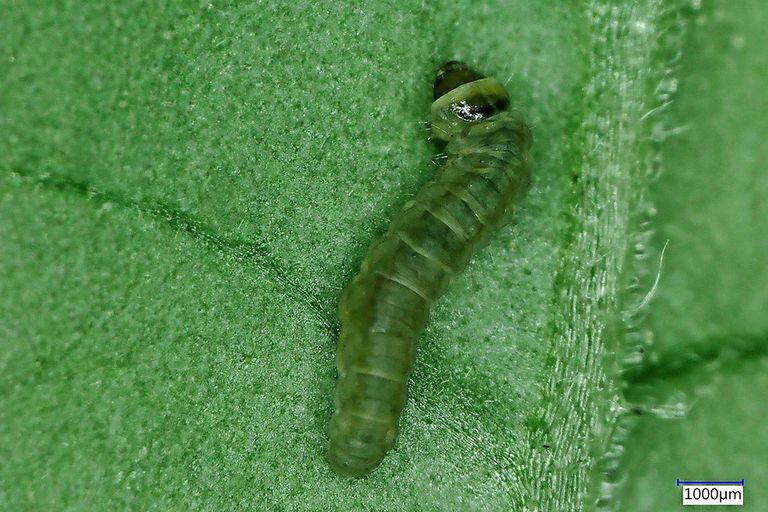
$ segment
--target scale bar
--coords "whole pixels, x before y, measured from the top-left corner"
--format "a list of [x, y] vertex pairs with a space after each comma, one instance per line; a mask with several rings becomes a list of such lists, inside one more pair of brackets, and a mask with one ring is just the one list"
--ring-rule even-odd
[[677, 479], [677, 486], [684, 485], [739, 485], [744, 486], [745, 479], [741, 479], [740, 481], [686, 481]]

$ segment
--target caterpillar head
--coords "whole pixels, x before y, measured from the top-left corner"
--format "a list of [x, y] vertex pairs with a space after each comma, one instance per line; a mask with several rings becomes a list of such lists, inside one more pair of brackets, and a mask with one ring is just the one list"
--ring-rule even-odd
[[442, 65], [438, 70], [434, 86], [434, 102], [431, 108], [432, 119], [431, 124], [433, 137], [439, 140], [448, 141], [455, 135], [461, 132], [470, 124], [483, 120], [509, 107], [509, 97], [502, 84], [495, 79], [486, 77], [463, 62], [449, 61]]

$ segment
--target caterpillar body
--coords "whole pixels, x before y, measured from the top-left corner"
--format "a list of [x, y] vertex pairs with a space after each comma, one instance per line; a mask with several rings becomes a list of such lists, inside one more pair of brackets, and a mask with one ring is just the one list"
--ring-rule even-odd
[[509, 109], [509, 98], [502, 84], [493, 78], [488, 78], [461, 62], [449, 61], [438, 70], [434, 88], [435, 100], [431, 108], [432, 137], [446, 143], [447, 160], [437, 174], [396, 217], [385, 234], [370, 247], [359, 273], [343, 291], [339, 309], [342, 327], [337, 350], [338, 379], [335, 392], [335, 410], [329, 424], [327, 460], [339, 474], [356, 477], [363, 476], [378, 466], [395, 441], [400, 416], [407, 399], [407, 385], [415, 357], [417, 340], [425, 327], [431, 306], [443, 293], [453, 277], [465, 268], [474, 252], [486, 243], [494, 232], [509, 221], [513, 212], [530, 187], [531, 177], [528, 154], [533, 135], [520, 113]]

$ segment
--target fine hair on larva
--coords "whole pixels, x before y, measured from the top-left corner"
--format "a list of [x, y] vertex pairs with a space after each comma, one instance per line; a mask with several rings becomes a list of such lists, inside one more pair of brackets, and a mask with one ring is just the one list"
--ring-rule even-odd
[[513, 213], [531, 185], [529, 156], [532, 134], [521, 113], [509, 108], [509, 97], [503, 85], [495, 78], [487, 77], [462, 62], [448, 61], [437, 70], [431, 114], [431, 137], [445, 144], [445, 158], [436, 175], [394, 218], [387, 232], [369, 248], [360, 270], [344, 290], [339, 308], [342, 327], [337, 349], [338, 380], [335, 391], [335, 410], [329, 423], [327, 460], [339, 474], [355, 477], [364, 476], [377, 467], [394, 444], [402, 411], [406, 402], [408, 382], [415, 358], [417, 342], [427, 322], [431, 306], [444, 292], [452, 278], [464, 269], [475, 252], [487, 243], [492, 234], [510, 221]]

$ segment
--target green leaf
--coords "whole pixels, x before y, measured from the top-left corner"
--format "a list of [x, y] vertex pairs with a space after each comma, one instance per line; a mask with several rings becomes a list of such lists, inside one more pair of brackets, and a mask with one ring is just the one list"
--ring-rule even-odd
[[[310, 2], [245, 4], [231, 1], [157, 3], [9, 2], [0, 24], [0, 393], [0, 509], [484, 510], [580, 510], [594, 493], [619, 406], [621, 342], [617, 320], [628, 249], [638, 230], [634, 220], [647, 184], [648, 168], [637, 159], [646, 127], [641, 118], [653, 105], [645, 85], [662, 75], [668, 61], [653, 56], [657, 39], [678, 20], [665, 17], [658, 2], [515, 2], [424, 4]], [[389, 219], [431, 177], [433, 152], [425, 130], [434, 68], [450, 58], [461, 58], [508, 83], [513, 103], [526, 113], [534, 128], [535, 185], [513, 227], [502, 231], [437, 306], [421, 345], [398, 444], [377, 472], [360, 481], [334, 475], [322, 457], [334, 383], [335, 310], [343, 285], [354, 275], [368, 245], [385, 230]]]
[[[688, 32], [679, 64], [679, 89], [666, 115], [667, 127], [678, 133], [661, 143], [661, 175], [651, 189], [651, 199], [657, 206], [655, 253], [669, 240], [657, 290], [649, 309], [645, 338], [653, 342], [646, 346], [644, 363], [628, 370], [627, 397], [637, 408], [659, 414], [641, 418], [621, 441], [627, 449], [614, 480], [619, 483], [611, 509], [625, 511], [670, 510], [681, 505], [681, 489], [674, 486], [676, 480], [745, 480], [744, 510], [764, 510], [767, 497], [763, 483], [768, 475], [764, 398], [768, 392], [766, 373], [768, 338], [768, 207], [765, 199], [768, 194], [768, 146], [764, 143], [768, 130], [766, 87], [768, 11], [762, 1], [704, 2], [700, 9], [687, 12]], [[680, 418], [664, 419], [674, 411], [685, 412]]]

